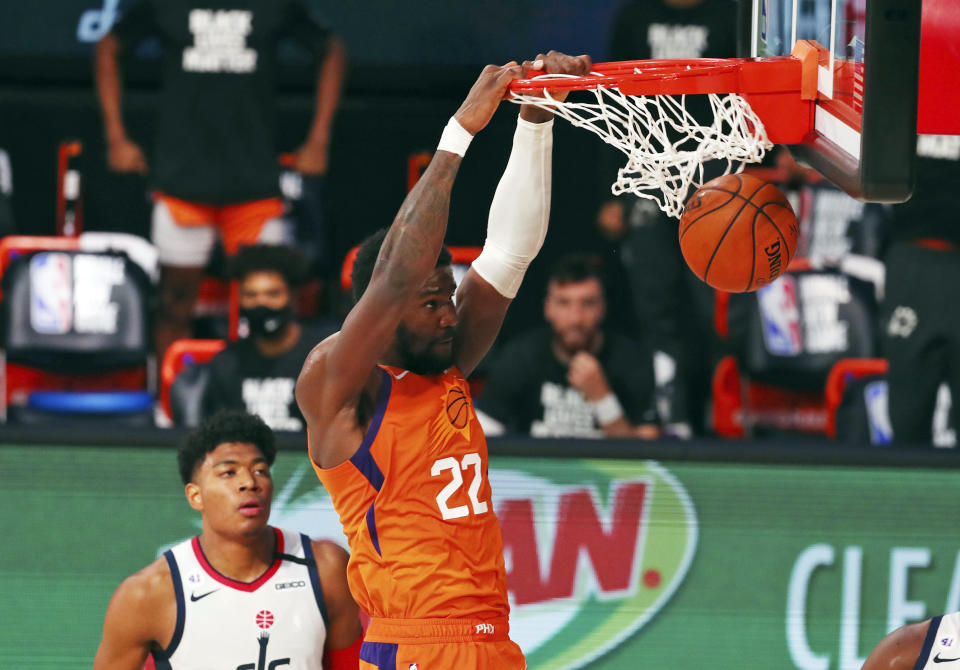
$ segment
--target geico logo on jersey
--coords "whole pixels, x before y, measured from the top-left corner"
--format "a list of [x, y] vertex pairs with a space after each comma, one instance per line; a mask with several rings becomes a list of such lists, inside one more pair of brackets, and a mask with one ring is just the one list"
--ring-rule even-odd
[[281, 590], [291, 589], [305, 587], [306, 585], [305, 581], [301, 581], [297, 581], [281, 582], [275, 584], [275, 590]]
[[475, 624], [475, 632], [478, 634], [493, 634], [495, 630], [495, 625], [486, 623]]

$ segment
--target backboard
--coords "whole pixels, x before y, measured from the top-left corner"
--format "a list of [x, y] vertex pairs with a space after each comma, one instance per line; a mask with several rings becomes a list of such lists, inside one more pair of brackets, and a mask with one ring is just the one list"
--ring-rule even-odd
[[[920, 76], [921, 0], [742, 0], [741, 12], [740, 55], [748, 57], [789, 55], [798, 39], [816, 42], [819, 60], [814, 126], [801, 143], [790, 147], [796, 157], [816, 169], [853, 196], [866, 201], [899, 202], [908, 199], [913, 189], [918, 110], [918, 83]], [[957, 0], [924, 0], [924, 4], [957, 3]]]

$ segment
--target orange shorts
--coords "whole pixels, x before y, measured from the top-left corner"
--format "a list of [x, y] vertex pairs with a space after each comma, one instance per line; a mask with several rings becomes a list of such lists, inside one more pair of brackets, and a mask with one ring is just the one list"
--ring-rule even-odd
[[268, 221], [281, 216], [284, 212], [284, 204], [282, 198], [270, 198], [243, 203], [220, 206], [207, 205], [185, 201], [160, 193], [154, 193], [154, 200], [163, 203], [176, 223], [181, 226], [216, 226], [219, 230], [226, 253], [230, 255], [235, 254], [241, 246], [256, 244], [259, 240], [264, 224]]
[[518, 645], [509, 639], [509, 625], [506, 618], [490, 620], [445, 619], [391, 619], [373, 618], [367, 631], [361, 648], [359, 670], [525, 670], [526, 662]]

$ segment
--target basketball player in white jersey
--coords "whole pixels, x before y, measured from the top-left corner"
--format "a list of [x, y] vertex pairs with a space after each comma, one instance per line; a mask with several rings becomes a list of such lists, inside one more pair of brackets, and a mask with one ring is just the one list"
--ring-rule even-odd
[[960, 667], [960, 612], [933, 617], [923, 622], [905, 625], [888, 634], [873, 650], [863, 666], [862, 670], [935, 670], [949, 670]]
[[103, 636], [94, 661], [94, 670], [139, 670], [150, 653], [158, 669], [289, 670], [356, 670], [363, 633], [357, 608], [346, 582], [347, 553], [331, 541], [312, 541], [305, 535], [268, 526], [273, 488], [269, 469], [276, 455], [272, 432], [259, 418], [236, 410], [217, 413], [190, 435], [177, 454], [188, 503], [201, 514], [201, 534], [172, 548], [151, 564], [123, 581], [112, 597], [105, 617]]

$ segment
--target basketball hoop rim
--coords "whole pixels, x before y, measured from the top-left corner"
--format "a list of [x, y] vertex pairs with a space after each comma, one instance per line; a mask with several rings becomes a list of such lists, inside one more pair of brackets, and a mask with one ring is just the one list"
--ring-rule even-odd
[[584, 76], [558, 75], [545, 73], [512, 82], [509, 91], [518, 94], [537, 94], [599, 89], [616, 89], [627, 95], [668, 95], [724, 93], [750, 94], [777, 91], [801, 91], [803, 81], [815, 74], [801, 58], [792, 55], [760, 58], [736, 58], [662, 59], [619, 61], [594, 64], [591, 74]]
[[[819, 44], [800, 40], [790, 56], [719, 59], [663, 59], [620, 61], [596, 64], [588, 76], [543, 73], [511, 83], [507, 98], [512, 102], [547, 109], [577, 127], [585, 128], [627, 156], [627, 164], [619, 170], [611, 189], [614, 194], [629, 193], [654, 200], [665, 214], [680, 218], [689, 189], [703, 184], [703, 163], [712, 160], [726, 161], [725, 173], [742, 170], [745, 164], [759, 162], [775, 143], [792, 144], [804, 141], [812, 127], [817, 88]], [[687, 109], [687, 94], [703, 94], [710, 100], [711, 118], [699, 119]], [[562, 94], [579, 90], [593, 94], [571, 99]]]

